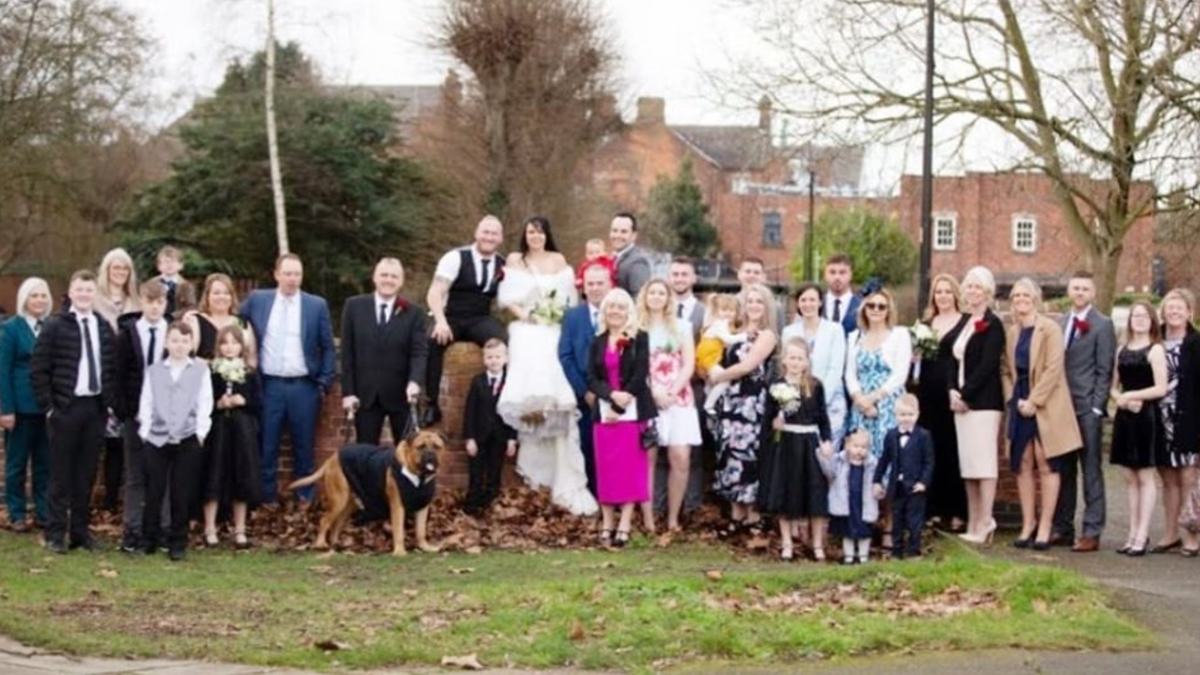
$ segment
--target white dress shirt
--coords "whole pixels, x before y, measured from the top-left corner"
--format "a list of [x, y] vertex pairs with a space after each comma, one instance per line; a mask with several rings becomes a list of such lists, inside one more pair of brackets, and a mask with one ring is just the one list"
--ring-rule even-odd
[[388, 299], [376, 293], [374, 295], [374, 310], [373, 312], [376, 323], [379, 323], [380, 317], [380, 310], [381, 306], [386, 306], [384, 317], [384, 323], [389, 322], [394, 313], [396, 299], [395, 297]]
[[588, 303], [591, 325], [594, 330], [598, 329], [600, 323], [599, 312], [599, 306]]
[[[475, 269], [475, 278], [478, 280], [483, 278], [483, 262], [485, 258], [474, 245], [467, 247], [457, 248], [448, 252], [441, 257], [435, 269], [435, 278], [444, 280], [449, 283], [453, 283], [461, 270], [461, 251], [465, 248], [470, 250]], [[485, 293], [495, 278], [497, 264], [499, 257], [494, 254], [486, 258], [489, 262], [488, 269], [488, 277], [482, 289]]]
[[[157, 323], [151, 324], [143, 318], [139, 318], [136, 325], [143, 352], [141, 356], [144, 366], [152, 365], [162, 360], [166, 345], [166, 334], [168, 325], [164, 319], [160, 319]], [[150, 344], [150, 328], [154, 328], [155, 354], [146, 354]]]
[[1090, 304], [1082, 310], [1078, 312], [1073, 312], [1070, 316], [1064, 331], [1064, 349], [1069, 348], [1073, 340], [1081, 336], [1075, 334], [1075, 321], [1085, 321], [1089, 312], [1090, 312], [1092, 307]]
[[[202, 446], [211, 428], [214, 403], [211, 376], [207, 375], [200, 378], [200, 389], [196, 402], [196, 436], [198, 441]], [[143, 383], [137, 416], [139, 435], [143, 440], [148, 440], [154, 409], [154, 395], [149, 376]], [[185, 369], [196, 362], [190, 357], [181, 363], [169, 361], [168, 367], [172, 380], [177, 382]]]
[[[75, 396], [86, 397], [100, 395], [102, 388], [102, 363], [98, 323], [94, 312], [82, 313], [72, 308], [71, 313], [75, 316], [79, 325], [80, 337], [80, 355], [77, 370], [77, 378], [74, 392]], [[87, 347], [84, 341], [84, 332], [83, 327], [86, 322], [92, 345], [92, 350], [98, 388], [96, 391], [90, 391], [89, 386], [87, 351]]]
[[[696, 304], [698, 301], [694, 294], [690, 294], [686, 297], [677, 301], [676, 314], [677, 318], [690, 321], [693, 312]], [[682, 305], [682, 312], [680, 315], [679, 308]]]
[[301, 296], [299, 292], [291, 296], [276, 292], [263, 341], [263, 373], [274, 377], [303, 377], [309, 374], [303, 352], [301, 312]]
[[[824, 301], [824, 319], [841, 323], [845, 318], [853, 296], [852, 290], [847, 290], [844, 294], [838, 295], [831, 292], [826, 293]], [[834, 320], [834, 315], [835, 301], [840, 300], [838, 307], [841, 316]]]

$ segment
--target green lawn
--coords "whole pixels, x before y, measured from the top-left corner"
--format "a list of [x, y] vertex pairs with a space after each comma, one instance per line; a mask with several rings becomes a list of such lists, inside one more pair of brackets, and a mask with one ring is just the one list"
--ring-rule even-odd
[[1042, 566], [1025, 566], [983, 557], [952, 542], [939, 542], [935, 555], [921, 561], [846, 567], [736, 557], [728, 548], [694, 544], [659, 549], [638, 541], [627, 551], [487, 552], [483, 554], [411, 554], [403, 561], [380, 555], [246, 553], [195, 551], [184, 564], [171, 564], [164, 556], [131, 558], [115, 552], [53, 556], [36, 547], [34, 538], [2, 533], [0, 541], [0, 631], [28, 644], [92, 655], [185, 657], [320, 669], [439, 663], [442, 657], [476, 653], [484, 666], [561, 667], [648, 670], [689, 663], [758, 664], [906, 650], [939, 650], [995, 647], [1129, 649], [1153, 646], [1151, 635], [1114, 611], [1101, 591], [1076, 573]]

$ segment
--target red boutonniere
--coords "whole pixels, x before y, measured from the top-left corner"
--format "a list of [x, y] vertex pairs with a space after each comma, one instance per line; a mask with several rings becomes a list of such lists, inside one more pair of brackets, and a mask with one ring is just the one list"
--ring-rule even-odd
[[398, 296], [394, 302], [393, 311], [394, 314], [403, 312], [408, 309], [409, 303], [404, 299]]
[[1090, 329], [1090, 323], [1085, 319], [1080, 319], [1076, 318], [1074, 321], [1074, 328], [1077, 335], [1080, 336], [1086, 335]]
[[494, 278], [496, 285], [505, 279], [505, 268], [502, 266], [498, 266], [494, 274]]
[[974, 332], [977, 334], [985, 332], [989, 326], [989, 322], [985, 319], [979, 319], [974, 322]]
[[623, 352], [632, 344], [632, 340], [626, 336], [620, 336], [616, 342], [616, 347], [619, 352]]

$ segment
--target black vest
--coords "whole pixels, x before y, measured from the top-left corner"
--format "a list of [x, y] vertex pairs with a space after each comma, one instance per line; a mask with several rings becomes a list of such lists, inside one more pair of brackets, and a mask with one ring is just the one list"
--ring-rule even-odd
[[493, 254], [488, 273], [493, 277], [491, 284], [486, 293], [482, 291], [482, 285], [477, 277], [471, 247], [459, 249], [461, 262], [459, 273], [450, 286], [445, 315], [449, 318], [472, 318], [490, 315], [492, 301], [496, 296], [500, 278], [499, 271], [503, 269], [504, 261], [498, 254]]

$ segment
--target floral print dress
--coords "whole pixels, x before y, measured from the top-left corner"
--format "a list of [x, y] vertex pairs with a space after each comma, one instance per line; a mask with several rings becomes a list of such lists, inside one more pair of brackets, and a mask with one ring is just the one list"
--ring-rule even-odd
[[[897, 425], [894, 413], [895, 403], [902, 392], [896, 391], [881, 399], [876, 404], [877, 415], [872, 418], [866, 416], [855, 406], [851, 406], [849, 430], [861, 428], [868, 432], [871, 438], [870, 453], [878, 459], [883, 453], [884, 438], [889, 430]], [[863, 393], [878, 390], [892, 374], [891, 368], [883, 357], [882, 349], [869, 350], [865, 348], [859, 348], [856, 361], [857, 374]]]
[[[710, 420], [717, 447], [717, 463], [713, 488], [720, 497], [734, 503], [751, 505], [756, 503], [759, 485], [759, 455], [763, 425], [768, 423], [763, 417], [771, 371], [769, 358], [745, 376], [733, 382], [718, 403], [716, 416]], [[730, 346], [723, 357], [721, 367], [729, 368], [747, 358], [755, 340], [750, 339]]]

